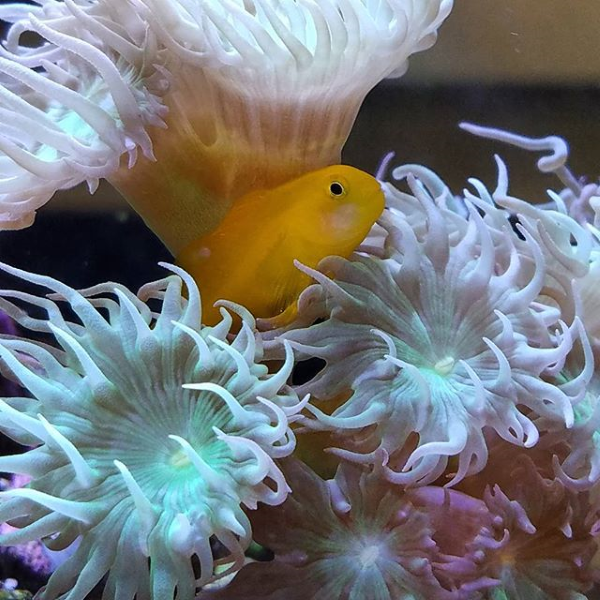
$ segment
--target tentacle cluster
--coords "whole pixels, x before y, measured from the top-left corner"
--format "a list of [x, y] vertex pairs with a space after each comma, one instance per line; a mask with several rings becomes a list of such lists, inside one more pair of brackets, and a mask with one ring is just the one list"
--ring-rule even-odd
[[343, 464], [333, 480], [325, 482], [298, 461], [290, 458], [284, 462], [284, 471], [294, 491], [285, 503], [276, 509], [262, 508], [251, 515], [257, 541], [274, 551], [274, 561], [246, 565], [229, 586], [220, 591], [202, 593], [198, 600], [250, 600], [255, 598], [282, 597], [299, 600], [309, 597], [318, 600], [335, 599], [376, 598], [383, 600], [454, 600], [460, 597], [441, 584], [435, 571], [435, 562], [444, 560], [432, 538], [433, 528], [427, 514], [415, 506], [403, 490], [354, 465]]
[[[85, 181], [93, 193], [100, 179], [118, 170], [122, 155], [128, 155], [129, 167], [135, 163], [139, 147], [148, 158], [153, 158], [152, 144], [146, 130], [149, 125], [162, 126], [165, 109], [158, 97], [166, 90], [167, 82], [161, 71], [155, 68], [157, 47], [143, 22], [130, 3], [86, 0], [38, 1], [39, 6], [12, 4], [0, 8], [0, 18], [13, 23], [0, 52], [0, 228], [17, 229], [31, 225], [37, 209], [59, 189], [69, 188]], [[40, 37], [43, 43], [33, 48], [22, 41], [24, 34]]]
[[587, 492], [570, 489], [552, 474], [552, 456], [555, 449], [549, 448], [526, 451], [497, 440], [491, 444], [491, 460], [487, 468], [471, 480], [464, 480], [464, 487], [478, 499], [482, 499], [491, 518], [469, 545], [471, 552], [479, 553], [479, 572], [497, 580], [497, 585], [494, 591], [498, 596], [524, 600], [535, 597], [562, 600], [587, 597], [584, 593], [589, 591], [595, 578], [593, 558], [598, 549], [595, 540], [598, 530], [598, 505]]
[[[563, 319], [571, 321], [579, 311], [577, 305], [578, 297], [573, 288], [573, 281], [584, 278], [589, 270], [595, 241], [589, 230], [576, 222], [567, 212], [566, 208], [559, 195], [551, 191], [548, 192], [554, 204], [545, 208], [533, 205], [509, 194], [508, 189], [508, 174], [506, 166], [500, 158], [496, 157], [499, 175], [497, 187], [492, 194], [488, 193], [482, 183], [474, 178], [470, 180], [476, 190], [476, 195], [466, 189], [465, 194], [467, 199], [486, 202], [486, 223], [496, 236], [501, 236], [509, 215], [519, 223], [518, 227], [526, 229], [535, 240], [542, 252], [545, 263], [545, 277], [540, 293], [540, 300], [559, 308]], [[527, 241], [515, 235], [514, 242], [519, 251], [533, 261], [534, 258]], [[530, 275], [525, 269], [522, 274], [525, 278]]]
[[[593, 285], [587, 285], [587, 281], [593, 281], [595, 276], [585, 279], [595, 259], [598, 243], [586, 222], [580, 223], [571, 216], [570, 205], [556, 192], [549, 190], [550, 203], [533, 205], [510, 194], [508, 170], [503, 160], [497, 155], [495, 159], [498, 172], [496, 187], [490, 192], [481, 180], [469, 178], [470, 188], [465, 189], [462, 196], [454, 196], [437, 174], [420, 165], [408, 164], [393, 169], [392, 178], [397, 182], [402, 182], [412, 175], [420, 180], [439, 205], [450, 210], [446, 215], [447, 226], [459, 236], [463, 233], [468, 213], [464, 200], [477, 204], [483, 212], [483, 219], [496, 245], [509, 233], [519, 254], [529, 258], [529, 269], [525, 263], [521, 271], [523, 284], [531, 277], [531, 270], [536, 263], [531, 244], [520, 231], [523, 227], [535, 241], [544, 256], [545, 275], [539, 299], [560, 309], [563, 320], [572, 321], [576, 313], [583, 319], [582, 310], [577, 307], [578, 293], [588, 296], [585, 303], [593, 306]], [[426, 215], [412, 194], [404, 192], [388, 182], [384, 182], [389, 209], [402, 213], [413, 229], [421, 234], [426, 226]], [[539, 168], [545, 173], [566, 159], [566, 143], [558, 137], [533, 140], [491, 129], [494, 135], [523, 140], [533, 143], [558, 145], [551, 157], [545, 157], [538, 161]], [[382, 247], [386, 237], [385, 232], [378, 237], [379, 245], [365, 247], [367, 252], [383, 256], [377, 249]], [[478, 132], [491, 130], [463, 124], [464, 128]], [[568, 172], [562, 177], [566, 181], [573, 179]], [[573, 280], [577, 280], [578, 290], [573, 290]], [[592, 311], [588, 308], [589, 318], [593, 320]]]
[[[336, 432], [339, 447], [335, 450], [344, 459], [374, 464], [385, 450], [385, 475], [392, 481], [405, 484], [432, 482], [443, 473], [451, 456], [458, 457], [453, 483], [485, 467], [488, 454], [482, 428], [488, 427], [513, 444], [530, 447], [538, 441], [537, 419], [541, 417], [564, 428], [574, 425], [573, 405], [585, 395], [586, 376], [575, 377], [566, 385], [548, 380], [560, 371], [581, 329], [561, 322], [559, 309], [540, 302], [540, 295], [547, 279], [545, 254], [527, 226], [520, 227], [521, 241], [503, 216], [503, 226], [487, 215], [501, 210], [472, 194], [464, 202], [468, 219], [447, 207], [449, 194], [432, 179], [424, 183], [409, 177], [413, 209], [406, 218], [399, 208], [409, 200], [397, 195], [378, 223], [386, 232], [383, 244], [375, 256], [365, 251], [350, 261], [332, 257], [324, 260], [311, 275], [319, 282], [300, 297], [299, 308], [325, 320], [321, 323], [280, 333], [305, 355], [323, 358], [328, 364], [315, 378], [299, 388], [323, 400], [348, 397], [331, 415], [313, 407], [314, 418], [307, 426]], [[410, 214], [417, 214], [417, 203], [421, 205], [421, 226], [413, 230]], [[427, 191], [440, 196], [437, 204]]]
[[[408, 56], [414, 52], [427, 49], [435, 42], [438, 28], [451, 11], [452, 0], [420, 2], [413, 0], [324, 0], [316, 2], [257, 0], [244, 1], [238, 0], [202, 0], [192, 3], [180, 0], [166, 3], [159, 0], [140, 0], [148, 9], [147, 17], [167, 47], [186, 61], [199, 66], [229, 71], [244, 70], [238, 74], [246, 80], [257, 75], [272, 81], [289, 79], [292, 75], [311, 85], [327, 83], [341, 88], [358, 83], [368, 88], [381, 79], [393, 75], [400, 76], [405, 70]], [[355, 74], [366, 69], [372, 70], [366, 79]], [[264, 69], [265, 63], [276, 65], [278, 69]], [[355, 73], [354, 82], [348, 81], [347, 74]]]
[[[0, 294], [0, 307], [24, 327], [51, 335], [61, 348], [19, 338], [1, 339], [2, 372], [17, 379], [34, 397], [0, 400], [0, 429], [22, 444], [37, 447], [23, 454], [0, 458], [0, 470], [31, 476], [28, 487], [1, 492], [0, 518], [18, 529], [0, 538], [3, 545], [44, 538], [49, 547], [61, 549], [80, 541], [72, 556], [52, 576], [42, 596], [46, 599], [82, 600], [105, 574], [109, 573], [103, 598], [113, 600], [140, 600], [193, 599], [198, 587], [214, 578], [214, 557], [230, 571], [240, 567], [251, 536], [250, 525], [241, 505], [254, 510], [258, 502], [273, 505], [283, 502], [289, 489], [274, 459], [290, 455], [296, 443], [288, 423], [304, 404], [285, 386], [294, 362], [289, 345], [281, 370], [271, 375], [260, 361], [263, 347], [250, 316], [242, 310], [242, 330], [232, 339], [227, 337], [233, 319], [224, 308], [222, 321], [212, 329], [200, 327], [200, 299], [195, 284], [183, 270], [166, 265], [175, 274], [143, 287], [137, 297], [121, 285], [106, 283], [80, 293], [48, 277], [34, 275], [3, 265], [3, 271], [53, 291], [53, 300], [7, 289]], [[77, 319], [69, 322], [56, 301], [65, 300]], [[44, 310], [49, 318], [31, 317], [26, 307]], [[182, 295], [182, 283], [187, 285], [187, 301]]]

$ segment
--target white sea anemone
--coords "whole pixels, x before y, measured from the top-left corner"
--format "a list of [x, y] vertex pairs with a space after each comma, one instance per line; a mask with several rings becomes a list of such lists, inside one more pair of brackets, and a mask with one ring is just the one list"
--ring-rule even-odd
[[167, 120], [170, 130], [153, 137], [159, 167], [139, 165], [133, 178], [126, 174], [116, 185], [131, 197], [142, 180], [153, 182], [145, 190], [152, 199], [159, 189], [170, 197], [175, 182], [181, 203], [190, 195], [197, 212], [199, 194], [213, 199], [203, 205], [201, 219], [205, 230], [214, 227], [231, 201], [252, 189], [271, 188], [306, 172], [340, 162], [341, 151], [365, 95], [382, 79], [404, 73], [409, 55], [433, 45], [437, 30], [451, 11], [453, 0], [170, 0], [138, 0], [148, 8], [143, 14], [162, 44], [168, 48], [167, 67], [173, 79], [173, 90], [166, 100], [170, 110]]
[[[30, 391], [34, 398], [6, 398], [0, 402], [0, 429], [20, 443], [37, 447], [24, 453], [0, 458], [0, 470], [32, 476], [28, 487], [1, 492], [0, 518], [18, 529], [0, 538], [0, 544], [16, 544], [41, 537], [54, 550], [79, 542], [71, 557], [53, 574], [41, 598], [82, 600], [107, 572], [104, 600], [193, 600], [198, 587], [213, 579], [214, 559], [234, 570], [243, 564], [243, 552], [251, 540], [250, 524], [240, 505], [253, 509], [260, 502], [271, 505], [284, 502], [289, 489], [274, 459], [291, 454], [295, 441], [287, 420], [303, 406], [285, 384], [294, 362], [288, 347], [284, 365], [270, 376], [261, 360], [261, 341], [248, 314], [242, 311], [242, 330], [232, 339], [228, 335], [232, 317], [223, 309], [223, 321], [213, 328], [201, 328], [199, 292], [190, 277], [180, 269], [164, 265], [177, 274], [142, 287], [137, 297], [119, 284], [105, 283], [80, 293], [52, 279], [2, 265], [4, 271], [47, 289], [69, 304], [78, 321], [67, 321], [55, 301], [16, 291], [2, 291], [0, 306], [26, 328], [52, 335], [62, 350], [44, 343], [15, 338], [0, 340], [3, 373], [11, 375]], [[22, 305], [45, 310], [49, 320], [29, 316]], [[182, 297], [182, 279], [187, 287], [187, 300]], [[160, 305], [160, 313], [151, 312], [152, 305]]]
[[[482, 205], [484, 221], [495, 243], [509, 233], [518, 253], [525, 257], [521, 271], [522, 285], [530, 278], [536, 262], [531, 243], [514, 227], [516, 223], [527, 231], [543, 255], [545, 276], [539, 298], [543, 304], [550, 304], [560, 309], [562, 319], [571, 323], [577, 314], [583, 319], [582, 311], [576, 307], [577, 294], [573, 293], [573, 280], [582, 293], [591, 296], [584, 302], [594, 306], [593, 276], [585, 278], [594, 260], [594, 248], [597, 244], [586, 220], [589, 215], [588, 201], [593, 185], [582, 187], [566, 166], [568, 147], [564, 140], [555, 136], [537, 139], [517, 135], [499, 130], [462, 123], [461, 127], [470, 133], [516, 145], [531, 151], [545, 151], [549, 153], [538, 160], [537, 167], [543, 173], [551, 173], [557, 176], [566, 188], [558, 192], [548, 190], [549, 203], [531, 203], [513, 196], [509, 191], [508, 169], [504, 161], [496, 154], [495, 159], [498, 174], [495, 189], [490, 192], [482, 181], [470, 177], [469, 182], [474, 189], [464, 189], [464, 199]], [[424, 167], [410, 164], [393, 169], [392, 176], [396, 181], [402, 181], [412, 174], [420, 179], [437, 201], [459, 215], [466, 216], [463, 197], [454, 197], [437, 175]], [[425, 226], [425, 218], [414, 199], [387, 183], [385, 187], [389, 205], [402, 211], [413, 228], [420, 232]], [[464, 219], [454, 218], [448, 225], [459, 230], [464, 227]], [[593, 318], [592, 311], [587, 310], [585, 320]]]
[[[479, 197], [487, 202], [486, 219], [492, 229], [501, 230], [509, 215], [528, 230], [542, 250], [546, 267], [546, 277], [540, 295], [543, 302], [550, 303], [560, 308], [563, 320], [572, 321], [577, 313], [584, 323], [589, 336], [595, 328], [593, 310], [576, 307], [580, 293], [584, 304], [595, 306], [595, 282], [599, 267], [593, 267], [598, 243], [591, 231], [591, 209], [598, 186], [594, 184], [583, 185], [567, 168], [568, 146], [565, 140], [556, 136], [541, 138], [531, 138], [510, 133], [501, 130], [462, 123], [461, 127], [473, 134], [511, 144], [530, 151], [549, 153], [536, 161], [539, 172], [555, 175], [565, 187], [559, 191], [547, 190], [549, 202], [533, 204], [516, 198], [509, 193], [508, 169], [502, 159], [495, 157], [498, 170], [498, 180], [495, 190], [489, 194], [481, 181], [470, 179], [476, 189]], [[528, 253], [528, 244], [515, 238], [515, 243], [520, 252]], [[472, 193], [465, 191], [466, 198], [472, 198]], [[577, 290], [573, 290], [574, 279]]]
[[[118, 169], [122, 155], [127, 155], [130, 168], [135, 163], [139, 147], [148, 158], [152, 158], [152, 145], [146, 129], [149, 125], [161, 126], [164, 110], [155, 94], [164, 89], [164, 77], [152, 68], [154, 45], [144, 36], [145, 44], [139, 47], [122, 35], [116, 26], [120, 17], [143, 32], [144, 27], [131, 8], [124, 6], [118, 9], [105, 6], [101, 12], [104, 19], [111, 22], [110, 27], [98, 19], [99, 3], [68, 0], [63, 2], [40, 2], [44, 7], [27, 6], [28, 16], [22, 5], [13, 4], [0, 8], [0, 18], [14, 22], [0, 51], [0, 229], [17, 229], [32, 224], [36, 211], [59, 189], [71, 188], [85, 180], [93, 193], [100, 178], [108, 177]], [[41, 36], [45, 43], [36, 47], [29, 47], [20, 42], [24, 34]]]
[[342, 404], [331, 415], [311, 406], [316, 419], [307, 423], [312, 428], [336, 431], [337, 454], [348, 460], [373, 464], [384, 450], [391, 457], [384, 470], [391, 481], [407, 484], [432, 482], [444, 472], [451, 456], [458, 457], [453, 482], [486, 466], [487, 450], [483, 430], [486, 426], [513, 444], [530, 447], [538, 441], [537, 415], [570, 428], [573, 422], [573, 404], [585, 394], [585, 377], [563, 387], [547, 382], [547, 377], [560, 371], [579, 331], [560, 322], [560, 311], [538, 301], [546, 276], [544, 256], [533, 236], [521, 228], [529, 252], [519, 252], [507, 223], [500, 233], [489, 227], [477, 210], [485, 211], [488, 205], [474, 196], [467, 202], [468, 220], [434, 202], [421, 183], [409, 177], [412, 194], [422, 205], [425, 225], [415, 232], [402, 213], [393, 208], [386, 210], [379, 223], [388, 233], [383, 249], [377, 257], [363, 253], [349, 261], [331, 256], [319, 265], [320, 272], [310, 271], [319, 284], [304, 291], [298, 306], [325, 320], [313, 326], [288, 330], [282, 334], [304, 356], [319, 357], [328, 363], [314, 379], [298, 388], [322, 400], [335, 399]]
[[[366, 93], [384, 77], [401, 75], [410, 55], [434, 44], [437, 30], [451, 10], [453, 0], [167, 0], [37, 0], [37, 8], [16, 3], [0, 9], [0, 17], [14, 23], [8, 33], [0, 69], [0, 106], [5, 111], [0, 132], [0, 199], [4, 199], [4, 220], [19, 228], [31, 223], [31, 214], [57, 190], [87, 180], [93, 188], [100, 176], [109, 178], [175, 255], [190, 242], [216, 227], [234, 200], [250, 190], [270, 188], [309, 171], [339, 162], [343, 145]], [[21, 34], [33, 31], [46, 41], [33, 50], [21, 43]], [[139, 161], [132, 172], [137, 146], [159, 162]], [[131, 155], [128, 165], [118, 163], [123, 153]], [[168, 130], [160, 132], [165, 107]]]

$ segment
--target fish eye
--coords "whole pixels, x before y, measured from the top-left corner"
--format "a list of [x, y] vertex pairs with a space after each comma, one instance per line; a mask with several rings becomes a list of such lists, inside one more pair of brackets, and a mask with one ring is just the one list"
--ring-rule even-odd
[[345, 188], [344, 187], [340, 182], [336, 181], [335, 181], [330, 184], [329, 189], [330, 193], [332, 197], [338, 197], [343, 196], [346, 192]]

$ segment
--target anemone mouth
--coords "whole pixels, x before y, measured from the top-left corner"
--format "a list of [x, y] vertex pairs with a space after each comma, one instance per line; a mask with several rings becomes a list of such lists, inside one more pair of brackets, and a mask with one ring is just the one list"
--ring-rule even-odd
[[[2, 543], [13, 544], [43, 537], [55, 548], [64, 548], [81, 539], [71, 558], [52, 575], [45, 593], [47, 598], [69, 597], [80, 600], [108, 573], [105, 596], [133, 600], [137, 593], [149, 598], [193, 600], [198, 587], [241, 567], [251, 536], [250, 524], [241, 506], [254, 510], [259, 502], [272, 505], [282, 503], [290, 490], [274, 459], [290, 455], [296, 442], [288, 421], [305, 404], [285, 385], [293, 366], [293, 352], [286, 346], [286, 359], [280, 371], [270, 374], [261, 362], [261, 340], [251, 317], [241, 309], [242, 327], [237, 335], [229, 335], [233, 318], [224, 309], [222, 322], [210, 328], [201, 326], [201, 299], [193, 281], [181, 268], [163, 265], [175, 273], [143, 287], [137, 296], [118, 284], [101, 284], [80, 293], [53, 279], [0, 265], [5, 272], [52, 291], [52, 300], [13, 290], [2, 291], [0, 307], [26, 328], [52, 335], [59, 348], [18, 337], [0, 340], [1, 369], [30, 390], [33, 397], [0, 400], [0, 428], [24, 445], [36, 445], [35, 450], [0, 459], [0, 469], [33, 477], [27, 488], [4, 491], [0, 516], [21, 528], [2, 538]], [[58, 303], [64, 300], [77, 318], [68, 321]], [[47, 312], [49, 320], [28, 315], [31, 306]], [[222, 545], [221, 557], [214, 557], [211, 543]], [[214, 565], [226, 565], [217, 576]]]
[[[178, 494], [189, 493], [196, 487], [195, 495], [200, 499], [207, 491], [202, 478], [194, 465], [194, 461], [200, 460], [216, 472], [227, 469], [236, 460], [227, 443], [218, 437], [213, 428], [234, 433], [236, 428], [226, 404], [208, 392], [198, 392], [188, 391], [181, 396], [176, 389], [170, 391], [173, 415], [167, 418], [163, 398], [157, 394], [154, 404], [149, 398], [151, 390], [146, 391], [144, 405], [132, 406], [122, 419], [115, 420], [113, 411], [98, 407], [93, 420], [88, 421], [78, 434], [88, 441], [81, 450], [82, 456], [93, 464], [95, 469], [118, 475], [114, 468], [114, 460], [117, 459], [124, 464], [150, 501], [159, 505], [172, 501], [164, 497], [164, 490], [181, 488]], [[120, 393], [119, 402], [126, 406], [130, 404], [124, 399], [126, 394]]]

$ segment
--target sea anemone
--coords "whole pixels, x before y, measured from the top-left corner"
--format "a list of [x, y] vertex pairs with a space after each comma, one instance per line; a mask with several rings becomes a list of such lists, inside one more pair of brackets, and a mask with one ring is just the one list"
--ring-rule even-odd
[[212, 227], [219, 206], [213, 199], [232, 200], [253, 189], [271, 188], [309, 171], [340, 162], [340, 154], [360, 106], [368, 91], [384, 78], [403, 74], [410, 54], [427, 48], [435, 42], [436, 31], [452, 9], [452, 0], [385, 0], [379, 3], [362, 0], [279, 1], [267, 0], [207, 0], [187, 1], [141, 0], [148, 10], [143, 14], [170, 55], [166, 65], [173, 79], [173, 90], [167, 99], [169, 131], [152, 136], [159, 167], [139, 165], [133, 175], [125, 174], [117, 187], [138, 196], [137, 187], [143, 179], [150, 195], [165, 187], [166, 176], [176, 179], [178, 194], [192, 194], [196, 204], [198, 193], [213, 198], [212, 206], [205, 206], [204, 227]]
[[[311, 380], [297, 388], [323, 401], [322, 408], [309, 407], [315, 418], [306, 422], [308, 428], [335, 431], [339, 447], [334, 450], [343, 459], [374, 465], [384, 450], [384, 470], [390, 481], [404, 484], [431, 483], [445, 471], [450, 455], [458, 457], [453, 483], [485, 467], [488, 453], [482, 429], [487, 427], [515, 445], [531, 447], [538, 441], [537, 416], [569, 428], [573, 423], [573, 404], [585, 394], [585, 378], [564, 386], [547, 380], [561, 369], [580, 330], [560, 322], [560, 311], [538, 301], [546, 276], [544, 256], [533, 236], [523, 226], [520, 232], [529, 248], [526, 254], [518, 250], [508, 221], [500, 233], [489, 226], [477, 210], [486, 211], [487, 203], [473, 195], [466, 202], [468, 220], [433, 200], [421, 182], [409, 177], [412, 194], [422, 207], [425, 223], [415, 232], [400, 210], [391, 207], [378, 222], [387, 232], [382, 255], [356, 254], [351, 261], [331, 256], [320, 263], [319, 271], [307, 270], [319, 282], [301, 295], [298, 310], [323, 319], [319, 324], [275, 332], [291, 342], [302, 356], [323, 358], [327, 365]], [[341, 405], [327, 415], [327, 401], [342, 398]]]
[[[20, 120], [11, 128], [11, 145], [3, 147], [6, 174], [15, 194], [42, 185], [42, 189], [28, 207], [33, 211], [56, 189], [107, 176], [175, 255], [196, 238], [215, 228], [235, 199], [251, 190], [271, 188], [314, 169], [339, 163], [341, 150], [366, 93], [383, 78], [401, 75], [411, 54], [434, 44], [437, 30], [452, 9], [452, 0], [323, 0], [243, 0], [153, 0], [41, 1], [30, 17], [21, 4], [11, 4], [0, 16], [15, 22], [8, 35], [9, 55], [2, 64], [9, 77], [18, 72], [19, 89], [7, 100], [7, 116], [20, 113], [15, 99], [25, 84], [34, 86], [35, 100], [25, 101], [26, 116], [45, 127], [33, 127]], [[117, 168], [120, 155], [138, 146], [159, 162], [141, 161]], [[34, 50], [19, 45], [20, 32], [32, 30], [49, 42]], [[79, 144], [97, 152], [85, 161], [72, 149]], [[164, 104], [168, 109], [166, 132], [159, 130]], [[15, 221], [19, 213], [8, 212], [7, 217]], [[55, 160], [62, 171], [50, 170]], [[22, 218], [19, 227], [30, 223]]]
[[[222, 322], [209, 329], [200, 325], [200, 299], [195, 284], [184, 271], [164, 264], [176, 274], [143, 286], [137, 296], [116, 283], [101, 284], [80, 293], [55, 280], [2, 265], [4, 271], [55, 293], [52, 300], [17, 291], [2, 291], [0, 306], [24, 327], [47, 334], [61, 345], [60, 349], [43, 342], [4, 338], [0, 342], [1, 368], [28, 389], [34, 398], [6, 398], [0, 402], [0, 429], [19, 443], [36, 448], [20, 454], [0, 458], [1, 471], [27, 474], [32, 480], [28, 487], [1, 492], [0, 518], [18, 529], [0, 538], [2, 544], [16, 544], [42, 537], [51, 549], [62, 549], [80, 540], [72, 556], [51, 576], [42, 598], [80, 600], [108, 573], [103, 599], [137, 600], [192, 600], [198, 587], [213, 579], [215, 557], [225, 573], [240, 567], [251, 536], [250, 525], [241, 505], [253, 510], [259, 502], [272, 505], [284, 502], [289, 489], [274, 459], [290, 455], [296, 443], [288, 421], [303, 405], [285, 385], [294, 361], [288, 346], [284, 365], [271, 376], [261, 361], [261, 340], [248, 313], [239, 308], [243, 325], [237, 336], [228, 336], [232, 318], [224, 308]], [[78, 320], [68, 322], [54, 300], [65, 300]], [[22, 305], [45, 310], [48, 320], [28, 315]], [[185, 281], [187, 301], [181, 294]]]
[[[490, 444], [490, 460], [486, 470], [463, 482], [468, 493], [483, 500], [492, 517], [490, 524], [482, 529], [471, 545], [471, 552], [479, 553], [479, 572], [497, 580], [498, 584], [489, 597], [522, 600], [537, 598], [545, 600], [570, 600], [574, 598], [586, 598], [582, 594], [591, 589], [594, 578], [592, 559], [597, 550], [595, 538], [598, 532], [598, 509], [587, 492], [570, 490], [551, 473], [554, 448], [524, 450], [496, 440]], [[452, 525], [446, 522], [445, 526], [450, 534]]]
[[[0, 8], [0, 18], [14, 23], [0, 52], [0, 228], [15, 229], [30, 226], [37, 211], [57, 190], [72, 187], [86, 180], [91, 192], [95, 191], [100, 178], [107, 177], [118, 169], [122, 155], [127, 155], [130, 168], [135, 163], [139, 147], [148, 158], [153, 158], [152, 144], [146, 130], [149, 125], [164, 126], [161, 117], [165, 111], [156, 94], [164, 88], [164, 78], [150, 66], [155, 59], [150, 56], [154, 47], [150, 42], [138, 48], [86, 13], [98, 13], [99, 4], [69, 0], [63, 3], [53, 0], [38, 7], [11, 4]], [[136, 22], [139, 30], [144, 28], [132, 9], [122, 5], [119, 9], [105, 7], [103, 17], [117, 22], [121, 18]], [[20, 43], [25, 34], [41, 36], [45, 42], [36, 48]]]
[[426, 514], [414, 507], [401, 489], [354, 465], [345, 464], [340, 467], [334, 479], [326, 482], [297, 460], [287, 458], [282, 467], [293, 491], [285, 503], [275, 509], [263, 507], [251, 515], [256, 540], [274, 553], [273, 561], [248, 564], [223, 591], [202, 593], [199, 600], [226, 600], [232, 598], [243, 600], [286, 598], [301, 600], [308, 598], [346, 600], [363, 599], [394, 600], [448, 600], [457, 597], [442, 586], [435, 577], [432, 565], [441, 558], [431, 537], [432, 530]]

